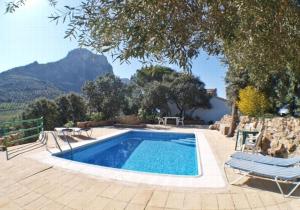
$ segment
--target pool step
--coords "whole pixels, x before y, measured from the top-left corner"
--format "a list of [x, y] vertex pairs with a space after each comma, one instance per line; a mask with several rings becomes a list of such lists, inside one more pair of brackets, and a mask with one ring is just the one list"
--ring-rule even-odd
[[195, 145], [195, 140], [193, 139], [180, 139], [176, 140], [172, 140], [172, 142], [183, 144], [188, 145]]
[[143, 140], [143, 138], [141, 137], [128, 137], [125, 139], [130, 140]]

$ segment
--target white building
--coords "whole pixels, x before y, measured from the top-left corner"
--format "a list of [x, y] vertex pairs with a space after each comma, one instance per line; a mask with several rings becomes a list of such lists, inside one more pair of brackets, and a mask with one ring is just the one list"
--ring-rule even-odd
[[[208, 109], [200, 108], [193, 110], [189, 111], [188, 110], [186, 114], [194, 119], [198, 119], [202, 120], [206, 123], [209, 123], [210, 121], [214, 122], [220, 120], [225, 114], [229, 114], [231, 113], [231, 109], [230, 105], [226, 99], [217, 96], [217, 89], [207, 89], [207, 91], [211, 96], [210, 103], [212, 108]], [[179, 112], [177, 108], [174, 104], [170, 104], [169, 107], [170, 107], [171, 115], [174, 116]]]

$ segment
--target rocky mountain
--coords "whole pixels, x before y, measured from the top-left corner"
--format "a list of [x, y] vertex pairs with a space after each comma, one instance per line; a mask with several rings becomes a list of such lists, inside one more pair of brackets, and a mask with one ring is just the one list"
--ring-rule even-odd
[[86, 49], [77, 49], [70, 51], [66, 57], [58, 61], [44, 64], [39, 64], [38, 62], [34, 62], [28, 65], [11, 69], [4, 72], [0, 73], [0, 102], [22, 102], [31, 100], [35, 98], [44, 96], [45, 97], [52, 98], [64, 92], [68, 92], [72, 91], [76, 92], [80, 92], [82, 85], [88, 80], [94, 80], [96, 77], [104, 75], [108, 73], [113, 73], [112, 67], [108, 62], [105, 56], [95, 54]]
[[131, 80], [127, 78], [121, 78], [122, 83], [127, 84], [125, 85], [129, 85], [131, 82]]

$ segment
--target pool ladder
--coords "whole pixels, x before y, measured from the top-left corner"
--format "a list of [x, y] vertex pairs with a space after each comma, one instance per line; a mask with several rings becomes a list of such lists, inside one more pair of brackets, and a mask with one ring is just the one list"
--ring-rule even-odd
[[[64, 137], [63, 141], [67, 142], [70, 148], [71, 154], [72, 156], [73, 152], [73, 149], [70, 143], [68, 138], [66, 137], [65, 132], [65, 131], [69, 131], [69, 129], [66, 129], [62, 130], [62, 132]], [[60, 145], [59, 144], [57, 140], [58, 135], [55, 135], [52, 131], [51, 133], [52, 135], [56, 144], [56, 145], [61, 152], [63, 152], [63, 150], [62, 150]]]
[[68, 129], [63, 129], [62, 131], [64, 138], [67, 142], [69, 146], [71, 151], [71, 156], [73, 153], [73, 149], [69, 141], [64, 132], [67, 131], [67, 132], [71, 132], [74, 130], [70, 129], [66, 128]]

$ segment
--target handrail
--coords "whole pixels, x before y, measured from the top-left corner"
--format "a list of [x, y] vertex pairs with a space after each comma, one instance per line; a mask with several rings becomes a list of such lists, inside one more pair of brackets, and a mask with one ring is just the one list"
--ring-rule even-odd
[[42, 125], [40, 125], [38, 126], [26, 129], [23, 129], [11, 131], [6, 134], [6, 136], [9, 135], [20, 132], [22, 132], [34, 130], [42, 128]]
[[24, 120], [18, 120], [12, 121], [0, 122], [0, 125], [4, 125], [9, 124], [7, 125], [14, 124], [24, 123], [31, 122], [40, 122], [38, 121], [43, 120], [43, 117], [39, 118]]
[[40, 133], [36, 134], [29, 136], [19, 139], [11, 141], [8, 142], [10, 143], [16, 143], [17, 142], [26, 140], [40, 135]]
[[57, 140], [55, 135], [53, 134], [53, 130], [51, 133], [54, 138], [56, 144], [60, 151], [62, 152], [62, 150]]
[[64, 132], [67, 131], [71, 131], [71, 132], [74, 130], [67, 128], [66, 129], [62, 129], [62, 131], [64, 138], [67, 142], [69, 146], [71, 151], [71, 156], [73, 153], [73, 149], [69, 141]]
[[[40, 117], [40, 118], [24, 120], [8, 121], [4, 122], [0, 122], [0, 128], [1, 134], [4, 138], [3, 144], [5, 148], [7, 160], [9, 159], [8, 156], [8, 147], [12, 146], [16, 143], [21, 142], [21, 144], [26, 140], [36, 137], [40, 136], [40, 134], [44, 132], [43, 125], [43, 117]], [[20, 136], [13, 136], [13, 134], [17, 134], [19, 133], [23, 134]], [[11, 130], [10, 126], [14, 126], [16, 130]], [[28, 131], [32, 131], [33, 132], [25, 133]], [[24, 128], [19, 128], [22, 127]]]
[[[65, 134], [65, 131], [69, 131], [71, 132], [74, 130], [67, 128], [63, 129], [61, 131], [63, 134], [64, 138], [62, 140], [67, 142], [69, 147], [70, 147], [71, 153], [72, 155], [73, 153], [73, 149], [70, 142], [69, 141]], [[63, 153], [63, 151], [60, 146], [58, 142], [56, 137], [58, 137], [58, 134], [54, 131], [52, 131], [51, 134], [53, 135], [55, 142], [57, 146], [61, 153], [62, 151]]]

